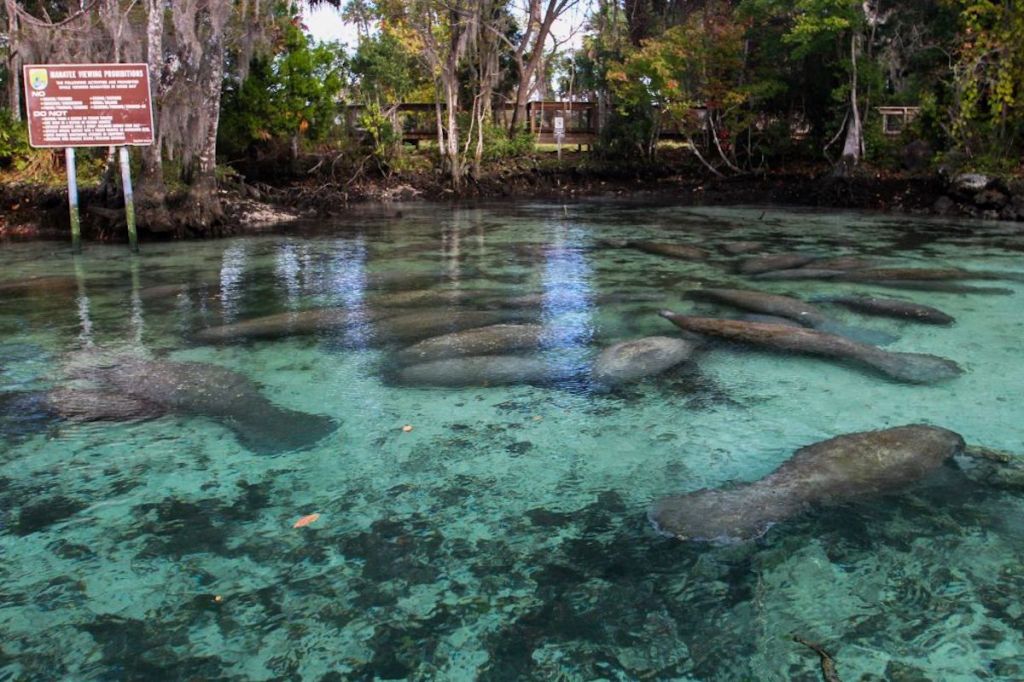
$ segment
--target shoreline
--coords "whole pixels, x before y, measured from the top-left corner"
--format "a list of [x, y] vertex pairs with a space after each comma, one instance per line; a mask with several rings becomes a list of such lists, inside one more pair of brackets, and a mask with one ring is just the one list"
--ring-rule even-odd
[[[837, 178], [818, 169], [782, 171], [763, 176], [747, 176], [709, 180], [664, 167], [652, 170], [584, 168], [579, 166], [492, 172], [478, 180], [468, 179], [466, 189], [457, 196], [431, 172], [371, 179], [349, 186], [336, 183], [290, 182], [277, 186], [234, 181], [219, 189], [225, 216], [216, 228], [206, 233], [186, 233], [177, 237], [150, 233], [140, 224], [140, 235], [149, 240], [238, 236], [305, 219], [327, 219], [349, 213], [357, 206], [381, 206], [413, 202], [457, 204], [507, 200], [559, 201], [599, 198], [624, 199], [649, 197], [657, 201], [685, 206], [759, 205], [825, 209], [881, 211], [885, 213], [1017, 222], [1024, 221], [1024, 179], [964, 174], [948, 180], [938, 175], [883, 174], [866, 169], [851, 178]], [[0, 184], [0, 241], [63, 239], [67, 236], [68, 215], [65, 192], [52, 187]], [[86, 190], [82, 196], [83, 237], [88, 241], [115, 242], [126, 241], [123, 213]]]

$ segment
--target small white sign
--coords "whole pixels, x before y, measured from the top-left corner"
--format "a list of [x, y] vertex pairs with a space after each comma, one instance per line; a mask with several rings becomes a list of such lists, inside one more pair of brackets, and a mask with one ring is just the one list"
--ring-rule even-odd
[[553, 121], [554, 129], [554, 133], [556, 137], [563, 137], [565, 133], [565, 122], [564, 117], [554, 117]]

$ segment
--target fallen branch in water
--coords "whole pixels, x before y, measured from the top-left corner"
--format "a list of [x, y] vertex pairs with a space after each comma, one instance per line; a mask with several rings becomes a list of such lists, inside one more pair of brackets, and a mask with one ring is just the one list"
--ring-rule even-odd
[[837, 672], [833, 657], [819, 644], [809, 641], [798, 635], [794, 635], [793, 640], [811, 649], [817, 653], [821, 660], [821, 668], [823, 679], [827, 682], [841, 682]]

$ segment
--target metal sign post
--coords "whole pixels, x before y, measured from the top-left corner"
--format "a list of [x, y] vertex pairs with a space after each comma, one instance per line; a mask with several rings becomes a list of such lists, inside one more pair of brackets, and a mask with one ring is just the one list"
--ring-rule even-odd
[[143, 63], [114, 64], [57, 64], [24, 66], [24, 82], [30, 146], [34, 148], [65, 148], [67, 165], [73, 252], [80, 252], [80, 221], [74, 157], [76, 147], [99, 147], [120, 146], [120, 163], [125, 203], [125, 218], [132, 252], [138, 252], [134, 205], [127, 146], [141, 146], [155, 143], [148, 65]]
[[139, 251], [135, 220], [135, 213], [128, 148], [125, 146], [119, 147], [120, 165], [125, 205], [125, 215], [131, 252], [136, 253]]
[[74, 147], [67, 147], [65, 151], [66, 168], [68, 187], [68, 198], [72, 243], [72, 253], [77, 254], [81, 253], [81, 239], [79, 206], [75, 152]]
[[554, 126], [554, 133], [557, 145], [557, 154], [558, 162], [561, 163], [562, 157], [562, 143], [565, 133], [564, 117], [557, 116], [553, 118]]

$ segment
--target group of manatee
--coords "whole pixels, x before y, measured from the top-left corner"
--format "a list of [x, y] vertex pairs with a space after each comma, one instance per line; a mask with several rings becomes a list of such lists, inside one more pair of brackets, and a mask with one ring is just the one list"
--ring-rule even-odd
[[[815, 506], [842, 504], [902, 489], [924, 479], [958, 454], [971, 453], [958, 433], [921, 423], [893, 428], [843, 435], [801, 448], [771, 474], [754, 482], [715, 489], [703, 489], [657, 500], [648, 515], [657, 531], [680, 540], [722, 542], [750, 540], [762, 536], [770, 527]], [[682, 315], [665, 309], [660, 315], [688, 333], [742, 343], [762, 349], [832, 358], [876, 372], [896, 381], [928, 384], [957, 377], [963, 371], [954, 361], [928, 354], [885, 351], [877, 346], [893, 341], [875, 333], [841, 325], [812, 303], [792, 297], [751, 290], [707, 287], [691, 292], [692, 297], [748, 312], [742, 319]], [[739, 274], [760, 281], [815, 280], [863, 283], [896, 288], [984, 294], [1009, 294], [1009, 289], [973, 287], [964, 280], [1021, 279], [1018, 273], [975, 272], [954, 268], [894, 268], [860, 257], [817, 258], [808, 254], [790, 253], [748, 257], [735, 268]], [[941, 310], [900, 299], [868, 295], [841, 295], [814, 299], [862, 313], [924, 324], [951, 325], [956, 320]], [[689, 260], [703, 259], [708, 255], [633, 241], [611, 245]], [[760, 244], [748, 243], [725, 249], [734, 255], [761, 248]]]
[[[687, 292], [691, 299], [737, 311], [737, 317], [708, 317], [663, 310], [657, 313], [677, 329], [676, 333], [630, 339], [611, 344], [583, 362], [568, 358], [558, 329], [541, 323], [535, 311], [542, 298], [528, 294], [510, 298], [501, 292], [421, 289], [376, 292], [372, 305], [359, 308], [324, 308], [285, 312], [198, 329], [191, 337], [198, 344], [222, 344], [332, 333], [359, 328], [389, 348], [387, 379], [406, 386], [483, 386], [580, 380], [607, 391], [657, 375], [692, 360], [715, 339], [774, 352], [802, 354], [838, 361], [901, 382], [928, 384], [954, 378], [963, 371], [954, 361], [928, 354], [889, 351], [879, 347], [896, 340], [886, 333], [842, 325], [817, 304], [841, 306], [860, 313], [934, 325], [951, 325], [955, 320], [943, 311], [901, 299], [871, 295], [827, 296], [806, 300], [757, 290], [706, 286]], [[658, 531], [687, 540], [741, 540], [759, 536], [772, 525], [816, 504], [841, 502], [902, 488], [920, 479], [964, 448], [961, 436], [924, 424], [842, 436], [800, 449], [775, 472], [757, 482], [720, 490], [702, 490], [659, 500], [649, 514]], [[66, 386], [28, 399], [60, 418], [85, 421], [146, 419], [171, 414], [208, 417], [231, 429], [242, 445], [257, 453], [276, 453], [309, 447], [337, 429], [331, 417], [292, 411], [271, 403], [246, 376], [215, 365], [86, 352], [65, 372]], [[759, 281], [816, 280], [971, 293], [1006, 293], [1010, 290], [974, 287], [965, 280], [1016, 279], [1015, 273], [974, 272], [955, 268], [901, 268], [858, 256], [820, 257], [799, 253], [772, 254], [759, 242], [731, 242], [720, 247], [727, 257], [741, 257], [734, 274]], [[708, 261], [711, 252], [691, 245], [633, 240], [598, 243], [598, 248], [626, 249], [655, 256], [692, 261]], [[28, 284], [46, 290], [74, 289], [71, 278], [52, 278]], [[143, 290], [146, 299], [177, 295], [185, 291], [175, 284], [165, 292]], [[27, 284], [8, 283], [8, 295]]]

